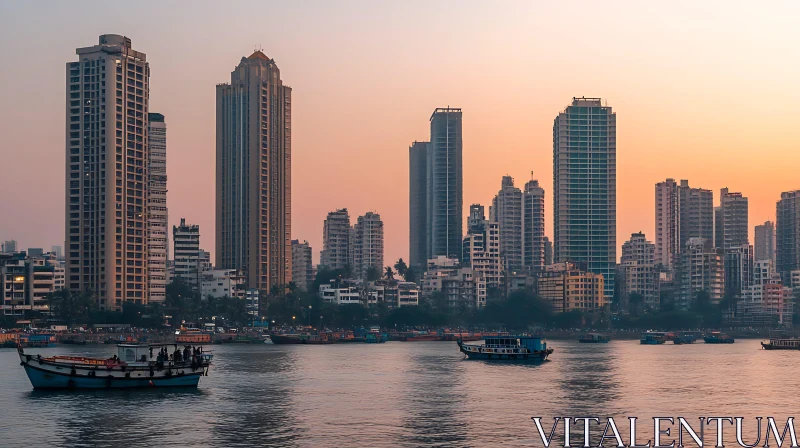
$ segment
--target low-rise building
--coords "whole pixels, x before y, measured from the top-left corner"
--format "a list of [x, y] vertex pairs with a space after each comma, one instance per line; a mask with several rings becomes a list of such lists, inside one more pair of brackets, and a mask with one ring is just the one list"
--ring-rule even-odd
[[464, 306], [470, 308], [476, 307], [480, 308], [486, 305], [487, 289], [486, 281], [482, 274], [469, 267], [461, 267], [457, 259], [439, 256], [428, 260], [428, 268], [423, 277], [422, 284], [422, 294], [428, 297], [438, 292], [444, 293], [447, 298], [448, 305], [454, 307]]
[[248, 314], [254, 318], [257, 318], [259, 315], [259, 303], [260, 299], [259, 290], [251, 288], [246, 291], [245, 297], [247, 310]]
[[324, 302], [340, 305], [351, 304], [362, 304], [362, 289], [356, 280], [346, 280], [335, 280], [328, 283], [321, 284], [319, 287], [319, 295]]
[[415, 306], [419, 305], [419, 296], [420, 292], [417, 284], [413, 282], [409, 282], [392, 280], [379, 280], [370, 283], [367, 287], [367, 303], [371, 304], [382, 303], [386, 303], [387, 307], [391, 309], [407, 306]]
[[574, 263], [564, 262], [550, 265], [545, 267], [545, 271], [538, 277], [538, 291], [539, 297], [551, 303], [553, 311], [558, 313], [577, 310], [582, 311], [597, 311], [606, 305], [606, 300], [604, 292], [604, 278], [601, 274], [597, 274], [580, 270]]
[[217, 298], [228, 297], [244, 299], [246, 296], [246, 279], [242, 272], [235, 269], [219, 269], [215, 270], [204, 271], [201, 280], [201, 298], [205, 299], [209, 297]]
[[48, 253], [38, 257], [30, 257], [24, 252], [6, 253], [0, 255], [0, 292], [2, 299], [2, 308], [5, 315], [21, 316], [30, 311], [44, 312], [49, 310], [48, 296], [57, 290], [57, 278], [63, 290], [64, 276], [64, 270], [62, 265], [55, 257]]

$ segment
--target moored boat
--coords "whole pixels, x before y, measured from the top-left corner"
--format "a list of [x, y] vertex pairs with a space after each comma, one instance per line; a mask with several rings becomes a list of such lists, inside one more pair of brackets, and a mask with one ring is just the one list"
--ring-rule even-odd
[[666, 339], [665, 333], [655, 332], [646, 332], [641, 334], [640, 340], [640, 344], [645, 345], [657, 345], [664, 344]]
[[770, 338], [768, 344], [762, 341], [761, 344], [762, 348], [766, 350], [796, 350], [800, 349], [800, 339], [796, 338]]
[[380, 327], [374, 326], [370, 328], [369, 332], [365, 333], [363, 338], [363, 342], [368, 343], [383, 343], [388, 342], [389, 338], [387, 334], [380, 331]]
[[711, 332], [707, 334], [703, 337], [705, 344], [731, 344], [735, 342], [735, 338], [731, 337], [726, 334], [719, 332]]
[[[170, 360], [167, 346], [155, 345], [118, 344], [118, 354], [111, 358], [105, 359], [71, 356], [56, 356], [46, 357], [25, 353], [22, 346], [18, 346], [20, 362], [35, 389], [85, 389], [108, 388], [165, 387], [197, 387], [200, 377], [207, 375], [212, 357], [210, 353], [203, 353], [201, 348], [193, 351], [187, 347], [181, 352], [175, 344], [175, 351]], [[153, 356], [154, 349], [159, 349], [157, 356]]]
[[520, 335], [516, 336], [484, 337], [484, 344], [464, 344], [462, 340], [457, 341], [459, 349], [468, 359], [472, 359], [506, 361], [539, 362], [545, 361], [554, 350], [548, 347], [546, 342], [542, 337]]
[[579, 343], [608, 343], [610, 340], [610, 338], [604, 335], [597, 333], [587, 333], [579, 338]]

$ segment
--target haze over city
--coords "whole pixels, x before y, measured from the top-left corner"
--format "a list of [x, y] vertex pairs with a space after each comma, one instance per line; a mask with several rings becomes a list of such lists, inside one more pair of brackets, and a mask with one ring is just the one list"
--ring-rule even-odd
[[97, 1], [75, 9], [71, 3], [5, 3], [0, 6], [0, 78], [0, 154], [3, 158], [0, 239], [17, 239], [21, 248], [64, 244], [64, 165], [65, 63], [75, 59], [75, 48], [96, 44], [98, 34], [127, 35], [151, 63], [150, 110], [164, 113], [168, 126], [169, 227], [183, 218], [200, 225], [203, 248], [214, 250], [215, 84], [226, 82], [241, 58], [259, 49], [277, 62], [284, 83], [292, 87], [292, 238], [310, 241], [316, 261], [322, 246], [322, 223], [329, 211], [346, 206], [353, 217], [369, 211], [379, 212], [385, 224], [385, 259], [408, 257], [408, 145], [429, 138], [429, 116], [436, 107], [460, 107], [463, 111], [464, 215], [471, 203], [490, 204], [503, 175], [512, 175], [520, 188], [534, 174], [546, 191], [546, 232], [552, 239], [552, 120], [575, 96], [602, 97], [617, 115], [617, 245], [641, 229], [652, 239], [654, 224], [654, 184], [668, 178], [689, 179], [692, 186], [712, 189], [717, 204], [722, 186], [748, 196], [751, 226], [775, 218], [775, 204], [781, 192], [800, 188], [797, 117], [800, 39], [795, 28], [800, 6], [787, 2], [777, 9], [726, 2], [675, 2], [667, 9], [637, 2], [552, 4], [519, 2], [506, 9], [480, 2], [407, 2], [394, 4], [298, 2], [283, 3], [243, 2], [224, 8], [214, 3], [139, 3], [149, 20], [119, 11], [121, 6]]

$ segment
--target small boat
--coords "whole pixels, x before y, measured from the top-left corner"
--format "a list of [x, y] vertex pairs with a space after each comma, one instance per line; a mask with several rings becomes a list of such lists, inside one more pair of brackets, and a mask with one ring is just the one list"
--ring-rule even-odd
[[535, 336], [522, 336], [515, 336], [485, 337], [484, 344], [465, 344], [460, 340], [457, 341], [460, 352], [462, 352], [466, 358], [471, 359], [507, 361], [538, 362], [545, 361], [554, 350], [551, 348], [547, 348], [547, 343], [543, 338]]
[[181, 344], [207, 344], [211, 343], [212, 339], [212, 333], [195, 330], [186, 330], [175, 336], [176, 343]]
[[385, 333], [381, 333], [380, 327], [374, 326], [370, 328], [369, 332], [365, 333], [363, 338], [363, 342], [368, 343], [384, 343], [389, 340], [389, 336]]
[[[87, 389], [110, 388], [165, 387], [197, 387], [200, 377], [208, 375], [208, 371], [213, 355], [200, 350], [188, 356], [178, 355], [179, 350], [176, 344], [174, 360], [164, 359], [160, 349], [168, 349], [166, 345], [117, 344], [118, 354], [108, 359], [68, 356], [59, 356], [45, 357], [26, 353], [21, 345], [17, 347], [21, 364], [35, 389]], [[159, 349], [157, 356], [153, 355], [155, 349]]]
[[60, 338], [59, 343], [67, 345], [86, 345], [87, 341], [84, 339], [80, 337], [76, 336], [65, 336], [65, 337]]
[[666, 339], [665, 333], [655, 332], [646, 332], [641, 334], [640, 340], [640, 344], [645, 345], [657, 345], [664, 344]]
[[680, 333], [676, 333], [672, 335], [672, 340], [674, 345], [693, 344], [697, 339], [697, 335], [693, 333], [687, 332]]
[[274, 344], [307, 344], [311, 345], [332, 344], [337, 342], [336, 338], [326, 332], [322, 332], [320, 333], [286, 334], [271, 334], [270, 338]]
[[761, 344], [762, 348], [766, 350], [796, 350], [800, 349], [800, 339], [794, 338], [770, 338], [768, 344], [762, 341]]
[[578, 338], [580, 343], [606, 343], [610, 342], [610, 338], [604, 335], [597, 333], [589, 333]]
[[55, 335], [50, 333], [34, 333], [30, 334], [19, 334], [19, 343], [23, 348], [44, 347], [55, 347], [57, 339]]
[[712, 332], [705, 335], [703, 339], [706, 344], [731, 344], [735, 342], [734, 338], [720, 332]]

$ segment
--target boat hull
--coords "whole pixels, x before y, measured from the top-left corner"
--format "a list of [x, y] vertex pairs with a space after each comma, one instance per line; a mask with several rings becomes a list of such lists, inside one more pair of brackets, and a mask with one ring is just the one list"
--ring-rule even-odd
[[169, 378], [165, 377], [151, 378], [147, 376], [127, 378], [122, 377], [100, 376], [93, 377], [56, 373], [30, 365], [26, 364], [24, 369], [34, 389], [108, 389], [156, 387], [197, 387], [202, 373], [192, 373], [181, 375], [175, 375]]
[[607, 343], [611, 341], [607, 340], [580, 340], [579, 338], [579, 343], [596, 343], [594, 344], [603, 343]]
[[458, 341], [459, 350], [470, 360], [502, 361], [511, 362], [540, 363], [547, 360], [548, 356], [554, 352], [552, 348], [539, 351], [527, 352], [523, 349], [500, 349], [486, 348], [482, 346], [468, 345]]
[[761, 344], [763, 349], [768, 350], [792, 350], [796, 351], [799, 349], [796, 347], [783, 347], [771, 345], [769, 344], [765, 344], [762, 342]]

